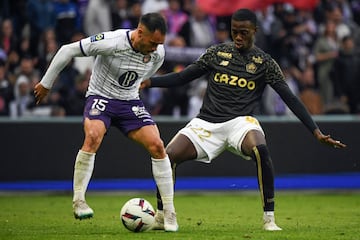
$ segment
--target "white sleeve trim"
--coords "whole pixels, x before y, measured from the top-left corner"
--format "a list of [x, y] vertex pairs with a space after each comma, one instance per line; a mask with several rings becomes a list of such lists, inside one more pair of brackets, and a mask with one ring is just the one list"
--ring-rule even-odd
[[49, 66], [40, 83], [46, 88], [50, 90], [53, 85], [55, 80], [58, 75], [65, 67], [71, 60], [73, 57], [77, 57], [84, 56], [80, 48], [80, 44], [79, 42], [76, 42], [68, 44], [62, 46], [58, 51], [51, 62]]

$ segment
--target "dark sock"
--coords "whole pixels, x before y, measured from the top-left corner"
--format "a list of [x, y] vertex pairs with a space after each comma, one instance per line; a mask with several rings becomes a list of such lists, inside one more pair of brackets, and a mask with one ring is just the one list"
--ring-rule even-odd
[[268, 149], [266, 145], [259, 145], [253, 148], [252, 157], [255, 160], [257, 168], [257, 173], [259, 188], [262, 200], [263, 208], [264, 211], [274, 211], [274, 171], [272, 161], [270, 157]]

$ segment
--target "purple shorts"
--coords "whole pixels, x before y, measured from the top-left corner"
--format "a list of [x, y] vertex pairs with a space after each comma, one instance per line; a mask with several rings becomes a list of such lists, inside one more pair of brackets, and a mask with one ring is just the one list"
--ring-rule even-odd
[[155, 123], [141, 100], [131, 100], [127, 101], [125, 100], [109, 99], [101, 96], [93, 95], [87, 97], [83, 117], [92, 120], [97, 119], [103, 121], [108, 130], [110, 126], [114, 126], [126, 135], [131, 131], [142, 127], [148, 125], [154, 125]]

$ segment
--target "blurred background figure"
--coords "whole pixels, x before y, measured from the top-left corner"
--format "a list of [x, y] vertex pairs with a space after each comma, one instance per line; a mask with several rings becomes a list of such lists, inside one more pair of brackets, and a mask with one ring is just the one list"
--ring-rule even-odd
[[141, 10], [143, 14], [145, 14], [151, 12], [162, 12], [169, 8], [169, 4], [168, 0], [142, 0], [144, 1], [133, 0], [141, 3]]
[[[342, 39], [340, 48], [339, 55], [335, 61], [333, 67], [331, 71], [331, 77], [334, 83], [335, 98], [336, 96], [341, 104], [344, 105], [349, 108], [350, 113], [355, 114], [360, 114], [360, 55], [359, 51], [355, 51], [355, 44], [354, 40], [351, 36], [347, 36]], [[343, 109], [346, 107], [343, 105]]]
[[20, 75], [17, 80], [15, 84], [14, 91], [14, 98], [15, 99], [10, 102], [10, 117], [16, 118], [17, 117], [31, 116], [30, 105], [34, 102], [34, 98], [31, 93], [32, 91], [31, 84], [30, 86], [30, 81], [27, 76], [23, 75]]
[[334, 87], [330, 77], [330, 72], [333, 66], [333, 64], [338, 55], [339, 44], [338, 39], [336, 32], [336, 24], [332, 21], [326, 21], [324, 32], [320, 36], [315, 42], [314, 47], [314, 52], [316, 63], [316, 76], [318, 83], [319, 91], [325, 108], [329, 107], [335, 102], [334, 95]]
[[[111, 17], [111, 0], [89, 0], [88, 5], [86, 9], [85, 14], [83, 25], [84, 31], [87, 36], [92, 36], [92, 35], [106, 31], [108, 31], [112, 29]], [[77, 29], [80, 30], [82, 29]]]
[[57, 38], [59, 45], [61, 45], [69, 43], [73, 34], [78, 31], [82, 30], [81, 22], [81, 18], [78, 6], [76, 3], [70, 0], [58, 0], [53, 2], [56, 21], [55, 26], [55, 30]]
[[207, 48], [215, 42], [215, 38], [216, 18], [213, 16], [206, 13], [200, 8], [195, 4], [193, 4], [189, 18], [184, 24], [180, 31], [179, 30], [179, 35], [183, 37], [185, 41], [187, 46], [192, 47]]
[[7, 79], [6, 77], [6, 73], [5, 62], [2, 60], [0, 60], [0, 116], [8, 116], [9, 114], [9, 104], [13, 99], [14, 97], [12, 85], [10, 83]]

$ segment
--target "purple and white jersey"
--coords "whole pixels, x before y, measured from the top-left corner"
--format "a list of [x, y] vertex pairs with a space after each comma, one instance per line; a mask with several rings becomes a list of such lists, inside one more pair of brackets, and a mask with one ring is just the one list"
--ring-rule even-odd
[[120, 30], [105, 32], [80, 40], [80, 47], [83, 55], [88, 56], [96, 56], [96, 57], [86, 96], [93, 95], [99, 95], [110, 99], [129, 100], [139, 99], [139, 87], [141, 82], [155, 74], [164, 62], [164, 57], [165, 53], [163, 45], [159, 45], [156, 51], [148, 55], [144, 55], [134, 50], [130, 41], [131, 31], [127, 29], [120, 29]]

